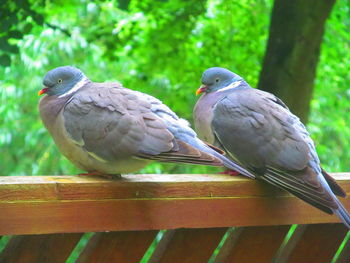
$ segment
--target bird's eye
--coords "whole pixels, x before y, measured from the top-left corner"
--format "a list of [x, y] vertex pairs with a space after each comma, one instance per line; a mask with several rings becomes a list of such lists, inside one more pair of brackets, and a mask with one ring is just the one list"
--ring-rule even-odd
[[58, 83], [62, 83], [62, 79], [58, 79], [57, 83], [58, 81]]
[[215, 81], [217, 84], [219, 82], [219, 78], [216, 78]]

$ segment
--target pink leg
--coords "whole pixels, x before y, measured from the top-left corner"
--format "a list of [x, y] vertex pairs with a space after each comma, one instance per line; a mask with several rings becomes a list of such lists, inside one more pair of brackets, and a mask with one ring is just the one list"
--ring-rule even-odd
[[232, 176], [236, 176], [240, 174], [239, 172], [232, 170], [228, 169], [223, 172], [219, 172], [219, 174], [223, 174]]

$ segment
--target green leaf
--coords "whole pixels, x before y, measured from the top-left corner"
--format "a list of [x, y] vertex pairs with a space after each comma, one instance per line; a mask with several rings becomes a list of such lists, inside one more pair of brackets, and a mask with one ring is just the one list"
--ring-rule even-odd
[[12, 53], [17, 53], [19, 52], [19, 48], [15, 45], [12, 45], [8, 43], [8, 38], [4, 37], [3, 37], [1, 38], [0, 39], [0, 50], [1, 50]]
[[8, 42], [8, 38], [6, 37], [1, 37], [0, 40], [0, 50], [7, 50], [8, 52], [9, 46], [10, 46]]
[[23, 34], [27, 34], [32, 30], [33, 26], [31, 23], [27, 23], [27, 25], [26, 23], [23, 29]]
[[11, 61], [9, 55], [5, 54], [3, 55], [1, 55], [0, 58], [0, 65], [4, 67], [7, 67], [11, 65]]
[[19, 53], [19, 49], [17, 45], [9, 45], [9, 50], [7, 50], [11, 53], [18, 54]]
[[35, 13], [33, 16], [33, 20], [39, 25], [43, 25], [44, 21], [44, 19], [43, 15]]
[[12, 38], [19, 39], [23, 38], [23, 33], [17, 30], [12, 30], [14, 31], [10, 31], [8, 34], [9, 37]]
[[8, 19], [1, 21], [1, 28], [3, 31], [7, 31], [10, 27], [12, 23], [10, 23], [12, 22]]

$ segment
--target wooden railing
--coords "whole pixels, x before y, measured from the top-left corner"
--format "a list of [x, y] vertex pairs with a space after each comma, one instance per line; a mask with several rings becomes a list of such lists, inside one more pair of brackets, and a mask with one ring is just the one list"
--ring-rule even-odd
[[[112, 180], [96, 177], [70, 176], [30, 176], [0, 177], [0, 235], [5, 236], [0, 242], [3, 248], [0, 257], [0, 263], [14, 262], [27, 263], [64, 262], [69, 258], [68, 262], [152, 262], [187, 262], [191, 263], [214, 262], [265, 263], [263, 262], [327, 263], [332, 261], [338, 263], [350, 262], [350, 242], [345, 242], [349, 237], [347, 228], [341, 224], [336, 216], [326, 214], [301, 201], [285, 192], [260, 182], [243, 178], [220, 175], [128, 175], [119, 180]], [[350, 193], [350, 174], [335, 174], [334, 176], [347, 193]], [[340, 199], [350, 211], [350, 198]]]

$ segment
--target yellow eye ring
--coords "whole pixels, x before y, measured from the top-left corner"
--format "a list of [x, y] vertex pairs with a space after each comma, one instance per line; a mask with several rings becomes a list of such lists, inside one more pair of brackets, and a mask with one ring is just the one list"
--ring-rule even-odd
[[62, 83], [63, 80], [62, 79], [58, 79], [57, 83], [58, 81], [58, 83]]

